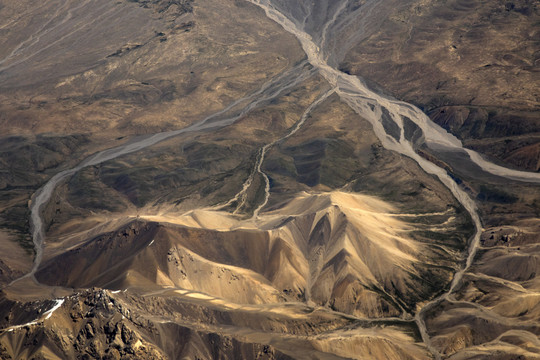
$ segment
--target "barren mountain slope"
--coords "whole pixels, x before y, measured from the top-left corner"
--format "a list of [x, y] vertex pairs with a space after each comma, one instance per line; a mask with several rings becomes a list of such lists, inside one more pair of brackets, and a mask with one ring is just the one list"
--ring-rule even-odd
[[[226, 107], [235, 100], [255, 91], [270, 78], [290, 67], [304, 57], [292, 37], [280, 33], [278, 26], [262, 17], [257, 9], [244, 3], [209, 2], [197, 4], [181, 1], [142, 2], [76, 1], [60, 2], [51, 0], [42, 2], [18, 2], [6, 1], [0, 6], [3, 34], [0, 40], [4, 42], [0, 71], [0, 122], [2, 126], [0, 146], [0, 163], [3, 170], [0, 174], [0, 226], [29, 249], [27, 203], [31, 195], [45, 180], [61, 170], [73, 166], [93, 152], [124, 143], [130, 136], [181, 128], [203, 117]], [[229, 13], [240, 18], [230, 26], [220, 20]]]
[[510, 166], [536, 171], [540, 169], [539, 135], [540, 129], [540, 94], [538, 88], [538, 74], [540, 63], [540, 26], [540, 7], [537, 1], [528, 0], [510, 1], [454, 0], [441, 2], [421, 0], [396, 3], [395, 11], [386, 17], [384, 24], [352, 48], [340, 65], [344, 71], [360, 75], [378, 84], [387, 91], [400, 98], [418, 105], [424, 109], [434, 121], [464, 140], [466, 146], [476, 149]]
[[[131, 291], [153, 297], [149, 304], [197, 299], [206, 307], [218, 305], [225, 309], [245, 309], [258, 317], [285, 311], [294, 317], [302, 315], [300, 303], [307, 302], [309, 308], [339, 318], [349, 313], [355, 326], [366, 326], [362, 318], [382, 318], [381, 329], [367, 344], [357, 338], [362, 332], [343, 336], [340, 323], [334, 323], [331, 338], [320, 343], [311, 338], [323, 352], [335, 353], [339, 350], [332, 339], [345, 339], [349, 345], [338, 352], [347, 358], [376, 347], [379, 354], [393, 354], [397, 358], [424, 356], [424, 351], [414, 345], [418, 335], [411, 331], [410, 320], [404, 321], [414, 310], [416, 302], [432, 296], [447, 286], [470, 232], [467, 216], [443, 186], [416, 168], [413, 163], [381, 148], [369, 125], [332, 97], [313, 110], [299, 131], [270, 150], [264, 168], [272, 178], [273, 188], [269, 203], [271, 211], [262, 213], [260, 218], [250, 219], [252, 211], [263, 199], [264, 186], [261, 177], [255, 177], [247, 190], [249, 206], [241, 206], [239, 201], [229, 204], [229, 213], [212, 209], [212, 205], [225, 202], [242, 188], [242, 176], [231, 189], [213, 185], [217, 179], [249, 175], [257, 160], [254, 145], [263, 144], [269, 125], [276, 135], [284, 132], [280, 126], [281, 121], [292, 124], [327, 87], [316, 76], [277, 99], [262, 112], [255, 112], [222, 132], [201, 134], [193, 144], [169, 140], [146, 151], [148, 159], [136, 154], [82, 171], [57, 191], [44, 214], [50, 222], [44, 264], [36, 275], [41, 283], [79, 288], [98, 287]], [[400, 209], [369, 196], [327, 190], [344, 187], [374, 193], [396, 203]], [[174, 177], [160, 185], [169, 163], [174, 166], [184, 164], [186, 170], [171, 173]], [[248, 131], [253, 133], [243, 141], [227, 140], [227, 135]], [[232, 154], [241, 150], [249, 167], [231, 161]], [[232, 323], [250, 328], [258, 326], [254, 320], [238, 318]], [[381, 181], [380, 174], [386, 171], [401, 175]], [[273, 345], [287, 353], [295, 342], [285, 345]], [[312, 146], [323, 139], [329, 146]], [[295, 332], [289, 325], [278, 332]], [[275, 335], [276, 329], [264, 328], [265, 332]], [[323, 151], [316, 156], [309, 155], [312, 150]], [[92, 182], [81, 177], [83, 173], [91, 176]], [[98, 196], [107, 190], [107, 201]], [[231, 214], [235, 206], [239, 211], [236, 216]], [[154, 171], [161, 176], [148, 178]], [[392, 317], [387, 326], [385, 317]]]

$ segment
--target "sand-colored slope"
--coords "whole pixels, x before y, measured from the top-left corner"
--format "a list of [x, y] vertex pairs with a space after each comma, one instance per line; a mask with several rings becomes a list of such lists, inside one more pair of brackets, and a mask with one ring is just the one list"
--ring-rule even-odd
[[[433, 336], [434, 343], [443, 355], [451, 359], [490, 358], [497, 359], [540, 359], [540, 348], [538, 340], [540, 335], [540, 282], [538, 278], [538, 260], [539, 256], [538, 235], [539, 220], [536, 216], [519, 210], [526, 198], [506, 206], [499, 209], [488, 202], [482, 203], [483, 209], [493, 210], [481, 238], [481, 247], [470, 270], [464, 276], [464, 282], [456, 291], [450, 301], [442, 303], [440, 309], [431, 311], [427, 317], [429, 333]], [[532, 187], [526, 191], [520, 191], [528, 196], [536, 197], [537, 189]], [[501, 211], [510, 216], [504, 218], [500, 217]], [[520, 193], [519, 189], [510, 189], [514, 193]]]
[[115, 231], [92, 238], [46, 261], [37, 274], [39, 281], [49, 284], [77, 287], [140, 288], [151, 289], [172, 287], [194, 291], [239, 304], [262, 304], [296, 300], [305, 301], [362, 317], [401, 316], [413, 304], [425, 296], [422, 290], [429, 247], [410, 238], [407, 233], [414, 228], [413, 224], [404, 222], [390, 204], [370, 196], [336, 191], [323, 193], [301, 193], [291, 200], [254, 219], [242, 219], [234, 215], [209, 209], [201, 209], [178, 215], [143, 216]]
[[307, 300], [311, 300], [319, 304], [326, 304], [340, 310], [364, 316], [375, 316], [382, 313], [397, 315], [400, 309], [385, 292], [407, 291], [410, 273], [416, 273], [412, 264], [418, 262], [416, 255], [423, 246], [404, 235], [409, 226], [391, 215], [395, 210], [389, 204], [372, 197], [335, 191], [335, 192], [312, 195], [305, 193], [301, 194], [283, 208], [269, 212], [299, 218], [301, 224], [309, 223], [309, 228], [298, 228], [294, 220], [285, 226], [286, 230], [293, 229], [288, 236], [282, 236], [301, 249], [309, 267], [308, 287], [306, 292]]

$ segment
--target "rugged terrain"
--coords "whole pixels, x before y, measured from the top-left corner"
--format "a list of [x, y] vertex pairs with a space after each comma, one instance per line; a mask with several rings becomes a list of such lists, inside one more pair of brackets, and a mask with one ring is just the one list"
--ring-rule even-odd
[[538, 114], [540, 106], [540, 93], [538, 89], [538, 74], [540, 63], [540, 6], [537, 1], [524, 0], [516, 1], [476, 1], [453, 0], [444, 2], [430, 1], [414, 1], [396, 2], [396, 10], [389, 15], [385, 24], [358, 43], [343, 58], [340, 66], [344, 71], [360, 75], [376, 83], [395, 96], [418, 105], [437, 123], [464, 140], [465, 145], [479, 151], [508, 166], [535, 171], [540, 171], [540, 120]]
[[[538, 171], [537, 133], [538, 109], [537, 53], [538, 6], [535, 2], [337, 1], [234, 0], [42, 1], [0, 1], [0, 165], [0, 357], [19, 359], [123, 358], [318, 359], [540, 358], [539, 236], [540, 190]], [[431, 119], [457, 135], [459, 139], [434, 124], [422, 111], [391, 96], [419, 105]]]

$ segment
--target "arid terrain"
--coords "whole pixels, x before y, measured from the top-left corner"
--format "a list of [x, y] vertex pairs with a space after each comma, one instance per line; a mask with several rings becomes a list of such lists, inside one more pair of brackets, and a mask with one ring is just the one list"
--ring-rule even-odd
[[0, 359], [540, 359], [540, 117], [539, 106], [540, 6], [536, 1], [318, 0], [84, 0], [0, 1]]
[[538, 87], [538, 75], [540, 63], [540, 6], [537, 1], [526, 0], [510, 1], [478, 1], [450, 0], [445, 2], [429, 1], [416, 1], [396, 2], [396, 11], [389, 16], [385, 24], [353, 47], [344, 57], [340, 65], [342, 70], [362, 76], [378, 84], [393, 95], [421, 107], [432, 120], [462, 139], [467, 147], [475, 149], [508, 166], [533, 171], [540, 171], [540, 120], [538, 114], [540, 106], [540, 91]]

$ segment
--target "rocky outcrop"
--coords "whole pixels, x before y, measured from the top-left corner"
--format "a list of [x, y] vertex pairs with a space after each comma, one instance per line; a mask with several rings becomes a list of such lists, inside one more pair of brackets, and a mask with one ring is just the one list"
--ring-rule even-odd
[[[291, 359], [268, 345], [247, 343], [229, 336], [208, 332], [202, 332], [174, 324], [164, 325], [145, 312], [131, 306], [128, 298], [118, 299], [110, 292], [98, 289], [90, 289], [64, 298], [61, 307], [56, 310], [50, 318], [41, 318], [36, 314], [37, 319], [29, 323], [7, 327], [0, 331], [0, 354], [3, 359], [38, 358], [50, 358], [51, 354], [62, 359], [174, 359], [185, 357], [240, 359], [244, 358], [271, 359]], [[11, 309], [12, 316], [17, 317], [16, 313], [22, 314], [32, 308], [49, 306], [51, 302], [16, 303], [2, 300], [2, 309]]]

